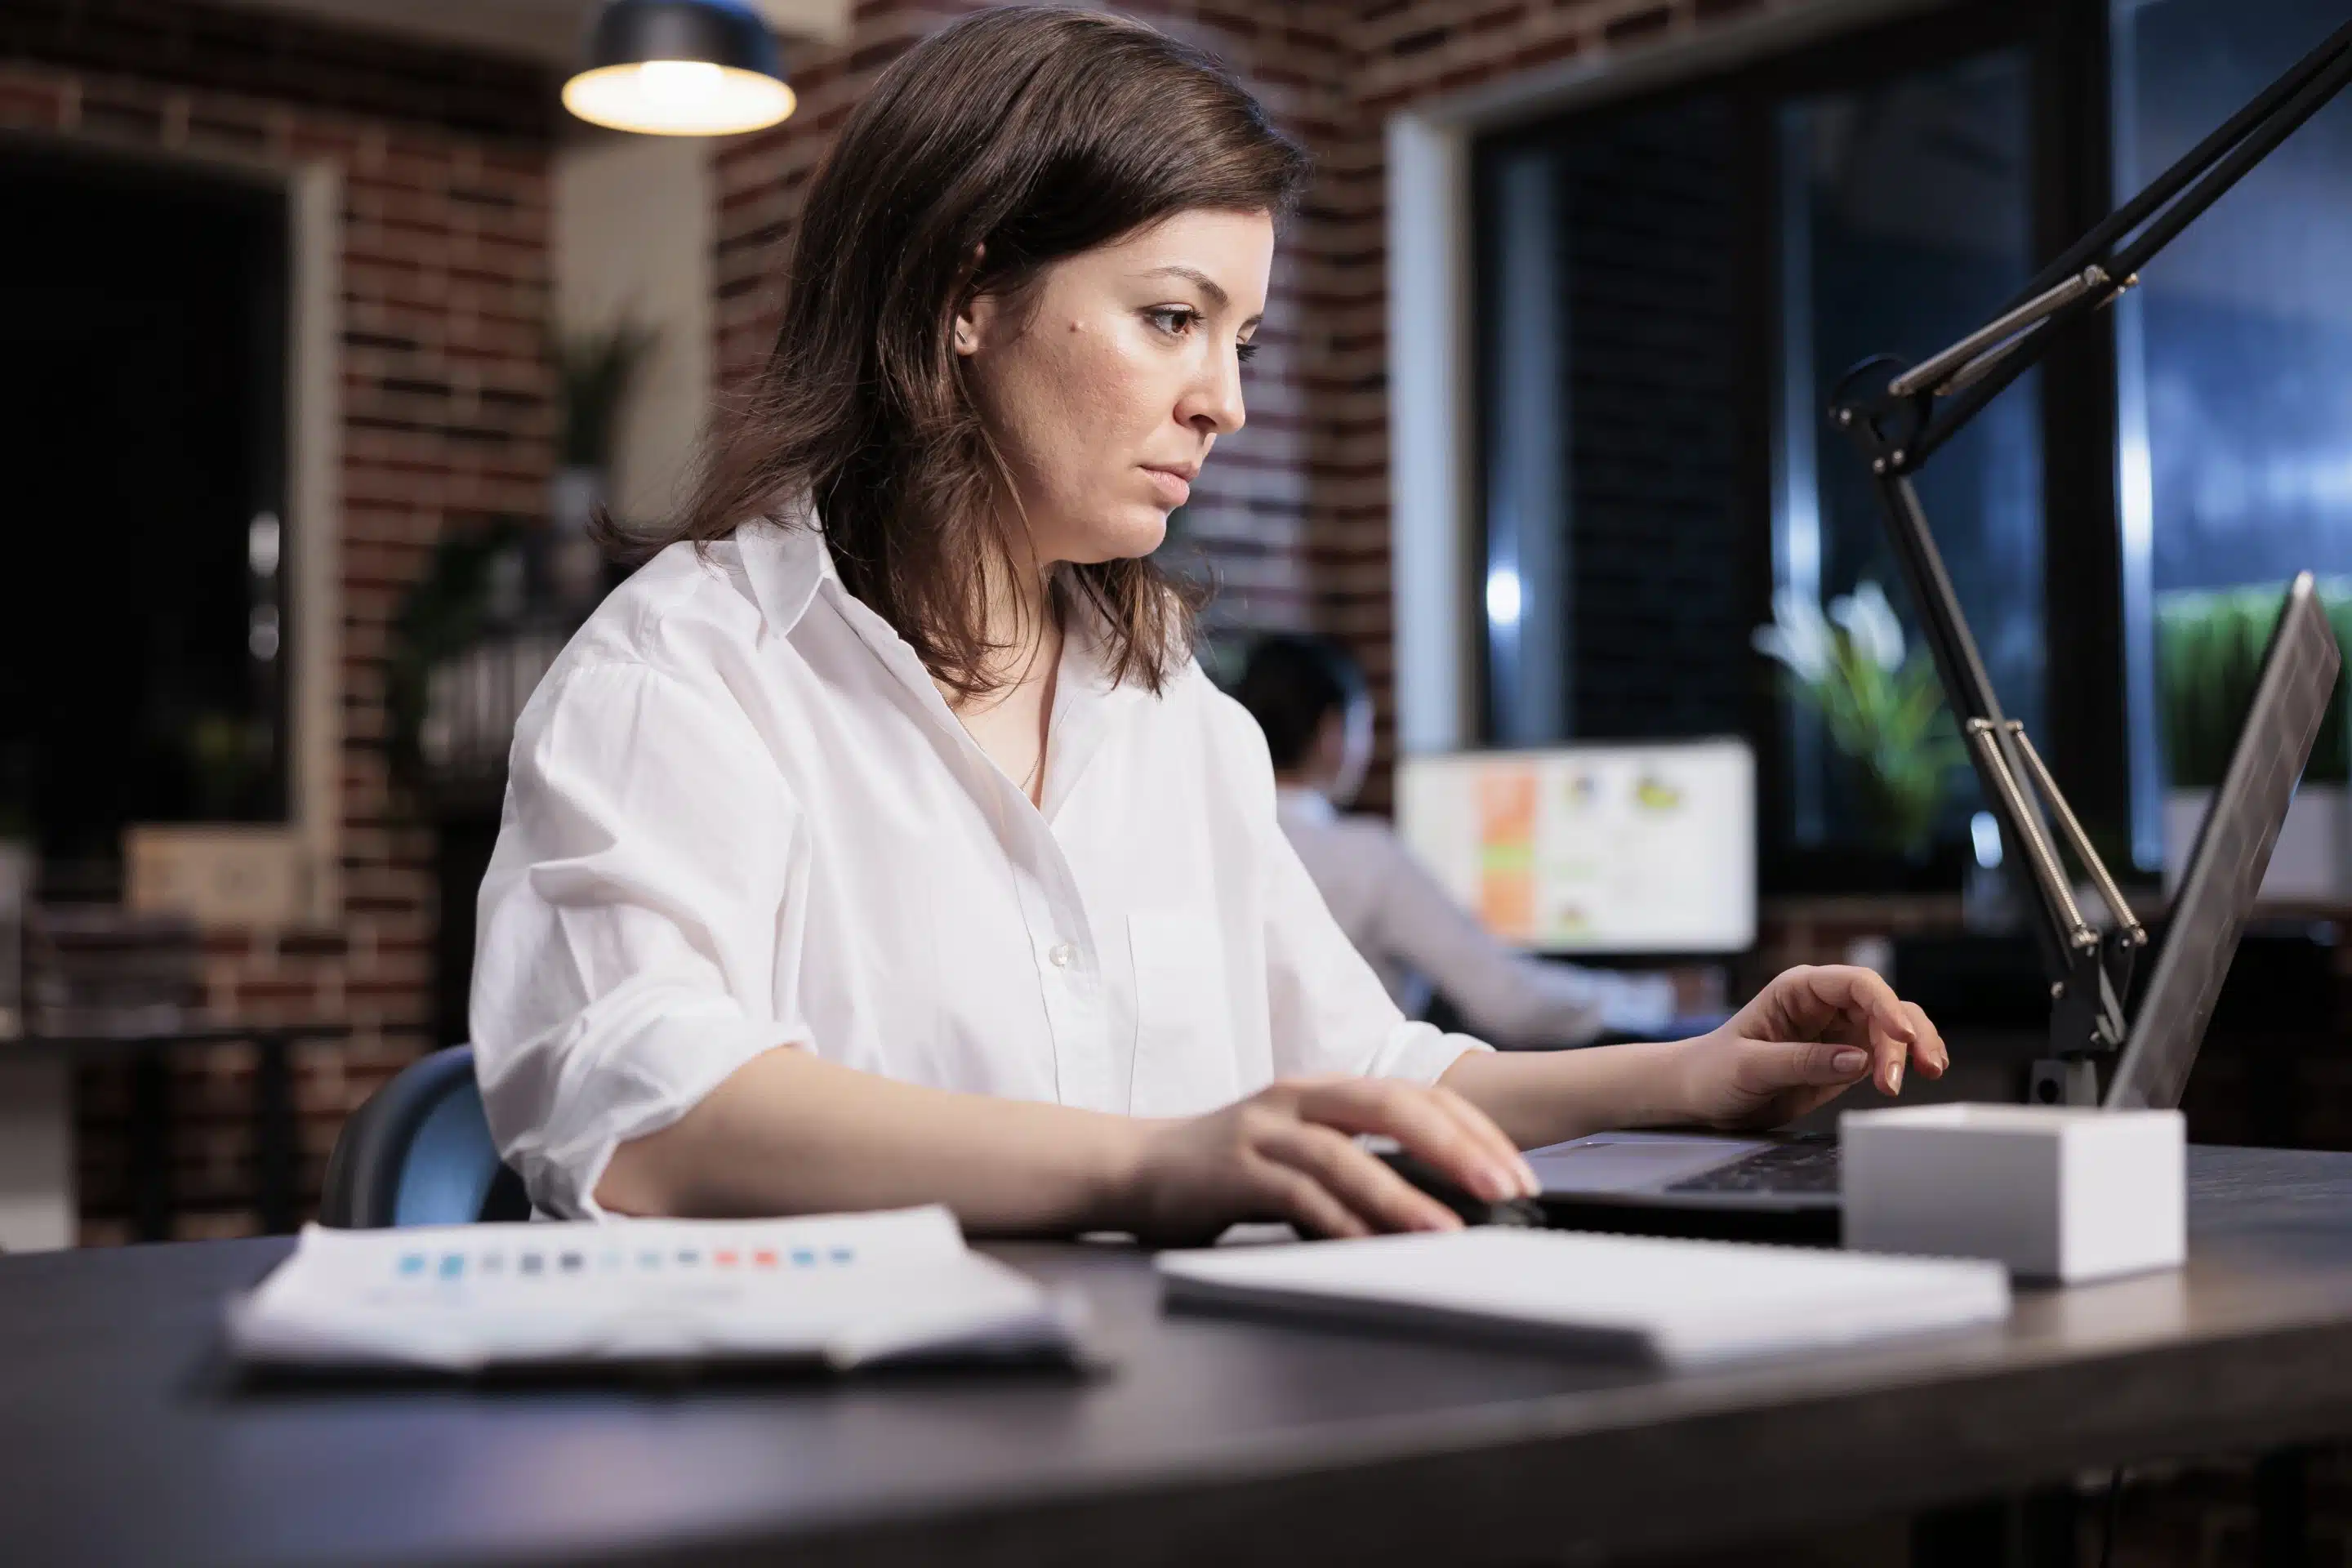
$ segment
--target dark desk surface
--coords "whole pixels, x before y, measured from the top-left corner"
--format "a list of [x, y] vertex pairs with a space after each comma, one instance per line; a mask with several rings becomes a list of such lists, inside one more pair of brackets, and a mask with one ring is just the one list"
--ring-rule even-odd
[[0, 1557], [11, 1562], [750, 1561], [787, 1547], [793, 1563], [1517, 1563], [1736, 1541], [1832, 1519], [1955, 1500], [2120, 1461], [2352, 1434], [2352, 1156], [2202, 1149], [2192, 1160], [2192, 1262], [2186, 1271], [2024, 1298], [2004, 1330], [1701, 1376], [1663, 1376], [1533, 1355], [1160, 1314], [1144, 1259], [1124, 1249], [1034, 1246], [1002, 1249], [1035, 1274], [1087, 1289], [1118, 1368], [1089, 1378], [907, 1372], [835, 1384], [774, 1383], [660, 1389], [235, 1391], [212, 1358], [217, 1303], [283, 1255], [282, 1239], [0, 1258]]

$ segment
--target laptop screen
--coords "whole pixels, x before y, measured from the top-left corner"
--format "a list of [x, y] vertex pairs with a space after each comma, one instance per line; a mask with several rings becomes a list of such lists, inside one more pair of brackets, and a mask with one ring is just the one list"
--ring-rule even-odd
[[2330, 701], [2342, 658], [2310, 573], [2294, 581], [2264, 658], [2254, 696], [2227, 771], [2209, 809], [2173, 905], [2168, 929], [2104, 1101], [2112, 1109], [2177, 1108], [2291, 802]]

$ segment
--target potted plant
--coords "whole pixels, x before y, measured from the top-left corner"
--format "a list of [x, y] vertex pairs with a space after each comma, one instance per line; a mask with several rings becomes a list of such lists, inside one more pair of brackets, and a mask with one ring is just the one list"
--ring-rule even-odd
[[[2252, 697], [2264, 651], [2282, 604], [2276, 585], [2258, 585], [2172, 592], [2158, 596], [2157, 610], [2158, 692], [2168, 786], [2165, 803], [2165, 867], [2168, 883], [2183, 869], [2213, 792], [2227, 764]], [[2336, 903], [2352, 897], [2352, 805], [2347, 805], [2347, 741], [2346, 686], [2339, 680], [2337, 700], [2318, 736], [2312, 757], [2279, 837], [2262, 891], [2265, 899]], [[2322, 584], [2322, 600], [2352, 663], [2352, 582], [2336, 580]]]
[[1854, 764], [1867, 834], [1876, 847], [1915, 861], [1927, 856], [1944, 802], [1950, 773], [1967, 760], [1928, 659], [1908, 650], [1900, 623], [1879, 584], [1864, 580], [1853, 595], [1832, 600], [1826, 616], [1814, 602], [1787, 589], [1774, 595], [1775, 621], [1753, 633], [1753, 646], [1779, 664], [1790, 697], [1821, 714], [1833, 745]]
[[396, 617], [390, 671], [394, 755], [404, 773], [422, 784], [438, 816], [495, 813], [514, 720], [569, 637], [599, 600], [605, 585], [604, 558], [592, 530], [608, 498], [615, 424], [635, 372], [653, 345], [654, 334], [624, 322], [605, 330], [548, 338], [558, 397], [558, 469], [550, 481], [547, 526], [507, 516], [441, 541], [425, 574], [410, 589]]

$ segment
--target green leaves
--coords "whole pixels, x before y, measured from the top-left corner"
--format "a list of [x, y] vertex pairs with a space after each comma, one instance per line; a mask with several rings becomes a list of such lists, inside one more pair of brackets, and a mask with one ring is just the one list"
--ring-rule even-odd
[[[2252, 701], [2263, 655], [2282, 605], [2282, 586], [2266, 584], [2231, 588], [2169, 592], [2158, 595], [2156, 610], [2159, 699], [2169, 784], [2177, 789], [2217, 787]], [[2345, 688], [2339, 679], [2337, 700], [2321, 729], [2306, 776], [2313, 782], [2346, 782], [2347, 764]], [[2331, 579], [2321, 583], [2322, 600], [2352, 666], [2352, 581]]]
[[1781, 664], [1783, 686], [1792, 700], [1820, 714], [1835, 747], [1856, 763], [1872, 836], [1882, 847], [1908, 857], [1925, 852], [1930, 842], [1950, 773], [1968, 761], [1929, 659], [1906, 650], [1899, 625], [1877, 584], [1864, 582], [1853, 595], [1834, 601], [1827, 616], [1810, 603], [1786, 592], [1775, 596], [1776, 623], [1754, 635], [1755, 647]]

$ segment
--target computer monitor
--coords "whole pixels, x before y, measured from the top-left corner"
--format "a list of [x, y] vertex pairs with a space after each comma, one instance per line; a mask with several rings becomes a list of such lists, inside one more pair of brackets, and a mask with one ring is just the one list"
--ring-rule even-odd
[[1407, 757], [1397, 771], [1400, 835], [1446, 887], [1499, 939], [1529, 951], [1567, 954], [1706, 954], [1744, 952], [1756, 934], [1756, 814], [1754, 753], [1740, 739], [1569, 746], [1549, 749]]

